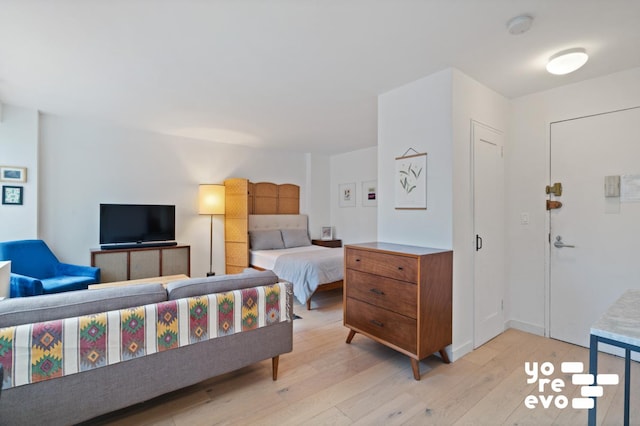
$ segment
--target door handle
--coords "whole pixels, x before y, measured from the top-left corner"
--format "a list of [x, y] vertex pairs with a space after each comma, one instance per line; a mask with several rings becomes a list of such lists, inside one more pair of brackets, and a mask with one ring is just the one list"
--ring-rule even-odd
[[476, 235], [476, 251], [480, 251], [478, 250], [482, 249], [482, 244], [483, 242], [481, 237], [477, 234]]
[[556, 241], [552, 244], [557, 248], [575, 248], [575, 245], [564, 244], [560, 235], [559, 234], [556, 238]]

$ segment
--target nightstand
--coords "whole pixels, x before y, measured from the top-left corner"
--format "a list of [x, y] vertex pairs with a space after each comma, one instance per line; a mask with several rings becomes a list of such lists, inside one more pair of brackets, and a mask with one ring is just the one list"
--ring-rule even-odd
[[313, 239], [312, 242], [313, 245], [317, 245], [326, 247], [337, 248], [342, 247], [342, 240], [338, 239], [326, 240], [317, 239]]

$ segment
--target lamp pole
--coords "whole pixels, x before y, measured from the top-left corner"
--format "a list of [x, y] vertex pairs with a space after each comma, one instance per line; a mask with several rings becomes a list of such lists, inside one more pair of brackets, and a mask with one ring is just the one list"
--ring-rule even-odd
[[207, 277], [211, 276], [215, 276], [215, 272], [213, 272], [212, 263], [213, 258], [212, 254], [213, 250], [213, 214], [211, 214], [210, 217], [210, 265], [209, 272], [206, 273]]
[[210, 250], [209, 269], [205, 276], [214, 276], [216, 272], [213, 272], [213, 215], [225, 215], [225, 189], [224, 185], [214, 184], [201, 184], [199, 188], [198, 202], [199, 201], [198, 213], [202, 215], [210, 215], [210, 241], [209, 246]]

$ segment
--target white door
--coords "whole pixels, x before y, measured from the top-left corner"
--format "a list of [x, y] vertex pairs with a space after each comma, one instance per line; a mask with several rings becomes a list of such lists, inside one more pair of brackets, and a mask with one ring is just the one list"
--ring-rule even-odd
[[504, 178], [503, 153], [503, 135], [499, 132], [474, 122], [472, 127], [473, 131], [473, 152], [474, 246], [475, 250], [474, 263], [474, 347], [478, 347], [504, 331], [503, 299], [504, 295]]
[[[550, 288], [549, 307], [549, 330], [550, 337], [588, 347], [590, 327], [608, 307], [628, 288], [640, 288], [640, 202], [625, 202], [619, 197], [606, 197], [604, 188], [605, 176], [638, 175], [636, 182], [640, 185], [640, 108], [636, 108], [554, 123], [551, 124], [550, 148], [550, 183], [561, 182], [563, 187], [562, 195], [549, 198], [562, 203], [562, 208], [550, 210], [549, 283]], [[564, 244], [576, 247], [556, 247], [555, 243], [559, 237]]]

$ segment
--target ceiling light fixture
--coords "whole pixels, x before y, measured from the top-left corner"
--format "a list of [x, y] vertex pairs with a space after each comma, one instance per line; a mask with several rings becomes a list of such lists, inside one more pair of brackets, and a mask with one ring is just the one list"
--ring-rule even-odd
[[577, 70], [587, 62], [588, 56], [584, 48], [572, 48], [558, 53], [550, 57], [546, 67], [547, 71], [552, 74], [559, 75], [567, 74]]

